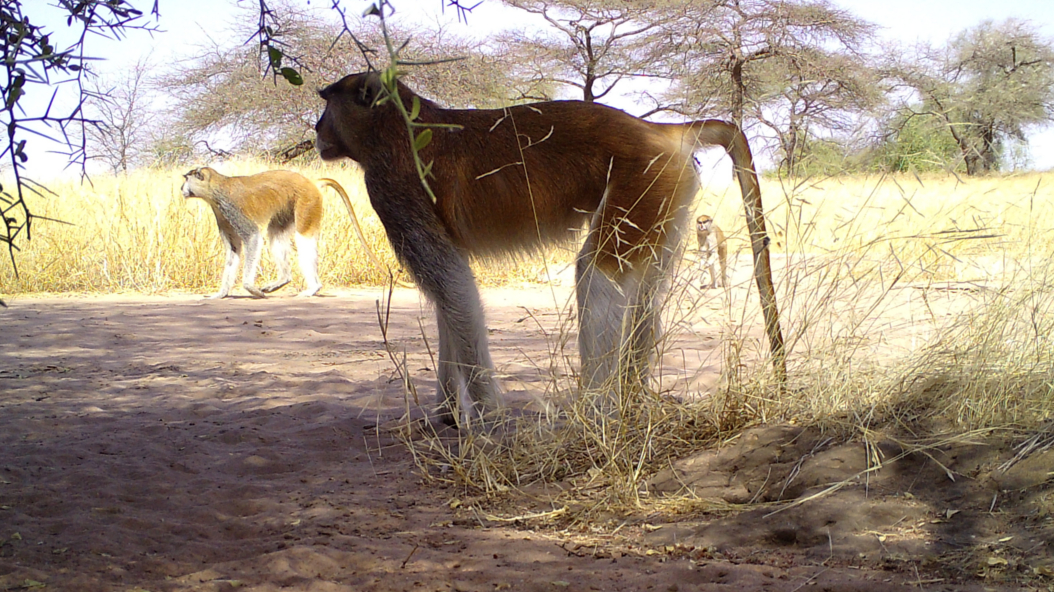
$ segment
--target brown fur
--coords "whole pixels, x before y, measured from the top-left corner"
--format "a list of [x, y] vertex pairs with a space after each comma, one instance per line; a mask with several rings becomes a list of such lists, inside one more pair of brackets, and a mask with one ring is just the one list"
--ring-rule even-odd
[[432, 204], [416, 172], [404, 121], [384, 92], [377, 74], [350, 75], [319, 92], [328, 105], [316, 127], [316, 145], [323, 159], [352, 158], [364, 167], [367, 190], [397, 255], [436, 306], [440, 324], [440, 401], [444, 419], [450, 421], [457, 396], [466, 394], [478, 411], [490, 408], [497, 402], [479, 296], [465, 256], [512, 253], [568, 237], [586, 221], [590, 228], [577, 267], [583, 387], [620, 391], [620, 384], [646, 379], [650, 369], [648, 357], [656, 341], [659, 291], [681, 244], [687, 209], [698, 187], [691, 159], [699, 145], [722, 145], [733, 158], [744, 196], [765, 312], [777, 365], [782, 366], [782, 344], [768, 264], [767, 243], [756, 176], [746, 140], [736, 126], [715, 119], [676, 125], [650, 123], [601, 105], [571, 101], [547, 102], [495, 110], [448, 110], [417, 96], [399, 82], [399, 96], [408, 109], [419, 100], [419, 123], [441, 125], [432, 129], [433, 139], [419, 154], [432, 167], [428, 182], [437, 200]]
[[[707, 215], [700, 215], [696, 221], [696, 232], [700, 264], [708, 269], [710, 277], [710, 288], [727, 287], [728, 283], [727, 266], [727, 246], [725, 236], [721, 228], [714, 224], [712, 218]], [[715, 258], [720, 270], [720, 276], [716, 275]]]

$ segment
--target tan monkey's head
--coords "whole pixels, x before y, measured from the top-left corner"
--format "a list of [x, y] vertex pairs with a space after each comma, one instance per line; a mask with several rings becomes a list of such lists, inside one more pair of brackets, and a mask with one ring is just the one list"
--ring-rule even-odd
[[711, 217], [707, 215], [700, 215], [697, 219], [696, 224], [697, 228], [697, 232], [709, 232], [713, 221]]
[[[372, 134], [383, 133], [388, 126], [374, 124], [374, 116], [381, 111], [390, 111], [392, 104], [377, 100], [382, 97], [383, 87], [378, 72], [368, 72], [347, 76], [319, 91], [319, 96], [326, 101], [325, 110], [316, 125], [316, 149], [323, 160], [331, 161], [346, 157], [359, 162], [369, 156], [368, 144]], [[400, 96], [408, 97], [403, 101], [407, 109], [411, 108], [412, 93], [399, 82]]]
[[215, 172], [212, 168], [205, 167], [190, 170], [183, 175], [185, 180], [182, 186], [182, 195], [186, 198], [208, 198], [212, 193], [210, 189], [211, 184], [210, 180]]

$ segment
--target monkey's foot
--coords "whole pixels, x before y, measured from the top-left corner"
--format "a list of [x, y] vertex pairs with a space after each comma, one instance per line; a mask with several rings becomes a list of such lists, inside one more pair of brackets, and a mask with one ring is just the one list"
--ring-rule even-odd
[[296, 297], [310, 297], [318, 295], [321, 289], [321, 285], [316, 287], [310, 288], [310, 287], [298, 293]]
[[266, 293], [270, 293], [276, 291], [281, 288], [288, 284], [290, 280], [286, 279], [287, 280], [280, 280], [267, 285], [262, 288], [262, 292]]
[[264, 293], [254, 286], [247, 285], [243, 287], [255, 298], [262, 299], [267, 297]]
[[205, 296], [204, 295], [204, 299], [222, 299], [226, 297], [227, 297], [228, 293], [226, 292], [222, 292], [222, 291], [211, 295]]
[[447, 405], [440, 405], [436, 411], [439, 422], [448, 426], [458, 428], [458, 423], [457, 418], [455, 415]]

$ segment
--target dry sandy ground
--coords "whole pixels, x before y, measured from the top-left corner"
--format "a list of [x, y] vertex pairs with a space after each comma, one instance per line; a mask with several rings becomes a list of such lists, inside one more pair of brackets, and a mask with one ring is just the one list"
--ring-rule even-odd
[[[834, 446], [820, 435], [783, 425], [752, 430], [724, 450], [702, 452], [653, 477], [655, 492], [691, 489], [698, 495], [746, 505], [739, 514], [696, 513], [669, 520], [639, 515], [594, 536], [488, 520], [464, 491], [427, 486], [404, 448], [377, 426], [404, 414], [408, 403], [384, 346], [377, 319], [378, 289], [305, 300], [287, 297], [204, 301], [196, 296], [130, 296], [12, 299], [0, 313], [0, 590], [144, 591], [559, 590], [934, 590], [1049, 589], [1054, 498], [1047, 480], [1054, 453], [1038, 454], [999, 474], [994, 466], [1012, 456], [1011, 442], [990, 441], [931, 450], [934, 461], [916, 454], [827, 496], [774, 514], [765, 501], [801, 499], [868, 468], [864, 446]], [[514, 406], [526, 406], [546, 389], [549, 354], [557, 344], [566, 290], [530, 289], [486, 292], [495, 357]], [[387, 342], [406, 355], [407, 367], [430, 401], [435, 374], [421, 334], [434, 335], [430, 315], [411, 290], [398, 290], [393, 300]], [[708, 319], [721, 311], [720, 303], [701, 309], [684, 345], [670, 358], [693, 371], [669, 377], [699, 390], [718, 380], [720, 335]], [[545, 503], [513, 496], [504, 508], [530, 512]], [[881, 444], [887, 460], [900, 453], [894, 444]]]

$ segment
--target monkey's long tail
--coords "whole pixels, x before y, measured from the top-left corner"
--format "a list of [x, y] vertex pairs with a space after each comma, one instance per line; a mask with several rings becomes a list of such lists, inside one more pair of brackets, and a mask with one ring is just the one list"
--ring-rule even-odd
[[731, 158], [741, 189], [754, 259], [754, 274], [760, 297], [776, 377], [781, 386], [787, 381], [786, 356], [770, 263], [769, 250], [770, 240], [767, 236], [760, 189], [750, 149], [745, 136], [739, 127], [733, 123], [719, 120], [704, 120], [685, 124], [694, 134], [689, 134], [681, 140], [696, 146], [703, 144], [722, 146]]
[[[390, 272], [389, 268], [381, 262], [379, 258], [371, 248], [365, 237], [352, 204], [348, 195], [341, 185], [337, 181], [327, 178], [322, 178], [317, 181], [320, 186], [328, 187], [336, 191], [340, 196], [349, 214], [355, 231], [359, 239], [367, 253], [372, 263], [380, 270], [386, 274]], [[400, 279], [397, 283], [404, 286], [408, 285]]]

